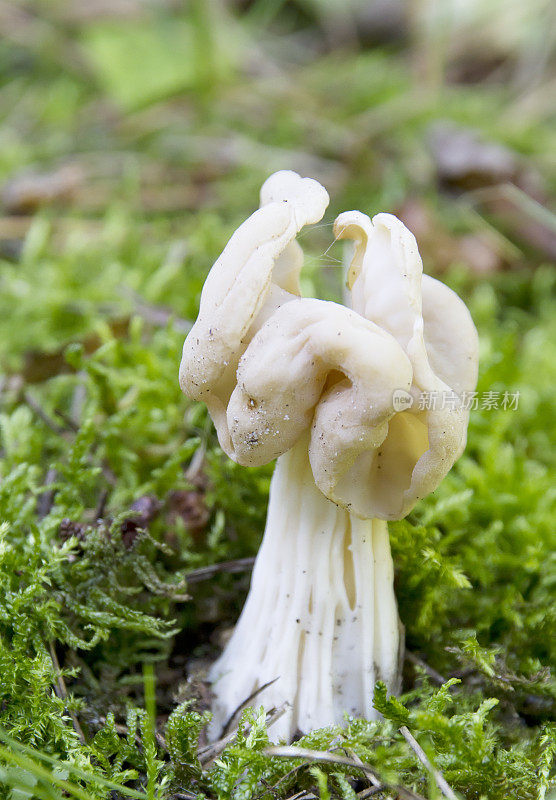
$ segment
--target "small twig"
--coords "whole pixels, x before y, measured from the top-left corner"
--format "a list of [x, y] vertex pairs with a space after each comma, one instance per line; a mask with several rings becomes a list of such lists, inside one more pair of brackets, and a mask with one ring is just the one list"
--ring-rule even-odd
[[346, 757], [327, 752], [322, 752], [294, 746], [272, 746], [264, 750], [265, 755], [289, 758], [300, 758], [309, 760], [348, 766], [362, 771], [376, 787], [383, 786], [382, 782], [378, 777], [374, 769], [362, 762], [358, 763], [354, 760]]
[[422, 748], [406, 726], [401, 726], [400, 731], [416, 755], [418, 759], [433, 777], [438, 787], [444, 796], [450, 800], [459, 800], [451, 788], [440, 771], [433, 766]]
[[[58, 697], [67, 703], [67, 689], [61, 670], [56, 653], [54, 644], [51, 640], [49, 643], [49, 649], [53, 665], [56, 673], [57, 681], [57, 686], [55, 686], [55, 691]], [[86, 744], [86, 739], [83, 730], [75, 713], [65, 705], [72, 719], [73, 726], [80, 739], [83, 744]]]
[[121, 294], [129, 299], [133, 302], [133, 309], [134, 313], [153, 325], [159, 327], [165, 327], [171, 320], [177, 332], [188, 334], [194, 324], [190, 321], [179, 317], [176, 313], [169, 309], [151, 304], [146, 301], [139, 295], [128, 287], [121, 285], [120, 290]]
[[301, 758], [309, 761], [317, 761], [345, 766], [362, 771], [367, 777], [377, 791], [384, 790], [395, 791], [402, 800], [425, 800], [422, 796], [398, 784], [391, 784], [381, 781], [374, 769], [363, 762], [359, 763], [351, 759], [328, 752], [322, 752], [294, 746], [272, 746], [262, 751], [267, 755], [288, 758]]
[[356, 794], [359, 800], [366, 800], [366, 798], [370, 797], [378, 793], [382, 788], [371, 786]]
[[525, 213], [549, 229], [556, 232], [556, 214], [512, 182], [507, 182], [468, 191], [467, 195], [479, 200], [484, 199], [488, 200], [501, 198], [513, 201], [521, 211]]
[[70, 416], [77, 430], [79, 427], [81, 422], [83, 410], [87, 395], [87, 390], [85, 382], [86, 374], [82, 371], [78, 373], [80, 381], [75, 388], [72, 399]]
[[[237, 735], [239, 728], [235, 730], [213, 743], [199, 749], [197, 753], [200, 763], [204, 766], [214, 760]], [[272, 726], [278, 719], [282, 717], [286, 710], [284, 706], [267, 712], [266, 719], [267, 728]]]
[[[48, 515], [52, 507], [54, 499], [55, 493], [54, 489], [48, 489], [42, 492], [37, 504], [37, 514], [40, 520]], [[54, 483], [57, 477], [56, 469], [49, 468], [46, 474], [45, 479], [44, 486], [47, 487]]]
[[[347, 756], [353, 759], [353, 760], [358, 766], [363, 767], [364, 763], [360, 757], [352, 749], [345, 747], [343, 749]], [[379, 787], [377, 786], [375, 782], [370, 779], [369, 776], [366, 776], [367, 780], [371, 783], [371, 787], [373, 792], [379, 791]]]
[[62, 435], [65, 431], [65, 429], [57, 424], [41, 407], [35, 400], [29, 392], [25, 391], [23, 394], [23, 398], [26, 404], [45, 424], [49, 428], [58, 435]]
[[406, 658], [413, 664], [422, 668], [427, 675], [438, 684], [443, 685], [447, 680], [442, 675], [429, 665], [418, 655], [406, 649]]
[[254, 556], [241, 559], [237, 559], [232, 561], [222, 562], [212, 565], [194, 570], [186, 575], [187, 584], [194, 584], [212, 578], [217, 574], [224, 573], [232, 574], [251, 570], [255, 560]]
[[237, 714], [243, 709], [248, 706], [250, 702], [254, 699], [267, 688], [278, 680], [279, 676], [267, 682], [253, 692], [243, 701], [236, 707], [225, 723], [222, 729], [222, 736], [227, 734]]
[[195, 487], [199, 482], [199, 478], [201, 477], [204, 464], [206, 449], [204, 442], [197, 448], [185, 473], [185, 479]]
[[59, 409], [55, 409], [55, 414], [63, 421], [67, 428], [75, 432], [79, 431], [79, 427], [73, 419], [64, 412]]
[[[282, 776], [273, 784], [271, 788], [275, 790], [279, 785], [297, 772], [305, 766], [305, 764], [301, 764], [294, 767]], [[261, 792], [250, 799], [253, 800], [259, 800], [266, 792]]]
[[268, 783], [265, 779], [261, 778], [260, 781], [265, 787], [267, 791], [271, 793], [278, 800], [280, 800], [280, 796], [273, 786]]
[[100, 494], [95, 511], [95, 520], [99, 520], [103, 518], [106, 505], [109, 495], [110, 491], [107, 486], [101, 490]]

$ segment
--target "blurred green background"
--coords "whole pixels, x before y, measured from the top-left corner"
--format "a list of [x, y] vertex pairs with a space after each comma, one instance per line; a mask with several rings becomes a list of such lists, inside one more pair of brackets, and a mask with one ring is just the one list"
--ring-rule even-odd
[[[107, 236], [106, 214], [129, 225], [131, 215], [137, 234], [166, 247], [169, 235], [185, 238], [200, 227], [209, 237], [211, 213], [231, 226], [255, 205], [259, 185], [271, 171], [292, 168], [324, 182], [333, 198], [328, 220], [339, 210], [355, 206], [368, 213], [384, 210], [398, 212], [419, 238], [430, 271], [441, 271], [456, 263], [481, 274], [554, 259], [556, 234], [550, 207], [555, 182], [556, 9], [549, 0], [489, 0], [403, 1], [397, 0], [189, 0], [34, 0], [0, 3], [0, 177], [4, 212], [0, 225], [3, 254], [16, 254], [34, 212], [44, 209], [59, 241]], [[172, 293], [150, 287], [151, 298], [172, 301]], [[189, 315], [194, 311], [183, 301], [175, 310]], [[138, 275], [125, 278], [138, 289]], [[222, 248], [219, 236], [210, 255]], [[148, 225], [163, 222], [156, 234]]]

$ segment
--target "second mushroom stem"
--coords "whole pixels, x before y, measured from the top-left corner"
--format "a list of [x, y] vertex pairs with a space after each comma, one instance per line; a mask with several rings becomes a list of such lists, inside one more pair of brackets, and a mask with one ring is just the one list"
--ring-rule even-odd
[[308, 439], [304, 437], [278, 460], [271, 485], [269, 507], [264, 538], [254, 568], [249, 596], [231, 639], [210, 673], [214, 694], [212, 736], [217, 737], [228, 718], [256, 689], [272, 681], [256, 698], [267, 709], [285, 704], [288, 710], [272, 728], [273, 738], [291, 739], [297, 731], [306, 732], [322, 726], [343, 723], [344, 713], [371, 718], [378, 716], [372, 705], [375, 681], [382, 680], [395, 692], [400, 646], [400, 630], [393, 584], [393, 568], [386, 522], [379, 520], [363, 520], [332, 503], [316, 488], [307, 453]]

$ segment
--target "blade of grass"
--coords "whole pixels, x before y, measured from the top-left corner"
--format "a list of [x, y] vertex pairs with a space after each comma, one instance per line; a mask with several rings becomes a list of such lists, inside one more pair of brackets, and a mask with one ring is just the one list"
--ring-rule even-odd
[[[22, 744], [18, 742], [0, 729], [0, 739], [7, 747], [0, 746], [0, 755], [13, 762], [13, 758], [9, 758], [5, 753], [22, 758], [27, 758], [26, 754], [68, 770], [76, 777], [86, 781], [100, 785], [112, 790], [118, 791], [135, 800], [145, 800], [145, 793], [123, 786], [100, 775], [86, 772], [70, 762], [66, 762]], [[28, 762], [35, 765], [40, 769], [50, 778], [51, 773], [43, 766], [35, 762], [32, 758], [28, 758]], [[38, 771], [33, 773], [39, 777]], [[89, 800], [89, 795], [84, 795]]]
[[147, 718], [143, 730], [143, 742], [146, 762], [147, 784], [147, 796], [148, 800], [155, 800], [156, 779], [158, 774], [158, 769], [156, 763], [156, 741], [155, 737], [156, 725], [156, 708], [155, 679], [153, 665], [148, 663], [143, 666], [145, 704], [147, 714]]
[[29, 757], [11, 751], [2, 745], [0, 745], [0, 757], [6, 761], [13, 764], [30, 773], [40, 780], [47, 781], [59, 787], [78, 800], [90, 800], [90, 796], [87, 792], [77, 785], [58, 777], [52, 772]]

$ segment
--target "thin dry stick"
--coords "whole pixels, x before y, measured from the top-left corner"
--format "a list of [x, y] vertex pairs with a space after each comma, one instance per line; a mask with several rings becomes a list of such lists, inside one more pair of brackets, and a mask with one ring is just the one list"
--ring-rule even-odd
[[476, 189], [469, 192], [467, 194], [479, 199], [498, 199], [499, 197], [510, 200], [515, 202], [519, 209], [530, 216], [538, 222], [543, 224], [552, 231], [556, 231], [556, 215], [548, 208], [511, 182], [507, 182], [498, 185]]
[[352, 759], [327, 752], [321, 752], [294, 746], [275, 746], [264, 749], [266, 755], [290, 758], [303, 758], [312, 761], [317, 761], [347, 766], [363, 771], [373, 785], [378, 787], [383, 785], [376, 773], [372, 768], [362, 762], [358, 763]]
[[[236, 728], [235, 730], [213, 743], [199, 749], [197, 753], [200, 763], [205, 766], [216, 758], [235, 737], [240, 729]], [[272, 726], [285, 712], [286, 708], [283, 707], [267, 712], [266, 719], [267, 728]]]
[[40, 496], [37, 505], [37, 513], [39, 518], [42, 519], [49, 514], [53, 504], [55, 493], [54, 489], [46, 489], [56, 481], [57, 477], [57, 471], [53, 468], [49, 468], [46, 475], [44, 485], [45, 489]]
[[308, 761], [319, 761], [322, 763], [328, 763], [346, 766], [363, 771], [373, 785], [378, 790], [389, 790], [397, 793], [399, 797], [405, 800], [425, 800], [422, 796], [400, 785], [392, 785], [381, 781], [373, 768], [363, 762], [359, 763], [346, 757], [335, 755], [329, 752], [322, 752], [294, 746], [276, 746], [267, 748], [263, 752], [267, 755], [288, 758], [302, 758]]
[[[356, 764], [360, 766], [364, 766], [364, 763], [360, 757], [352, 750], [344, 746], [344, 751], [348, 757], [352, 758]], [[369, 780], [369, 776], [366, 776], [369, 781], [372, 785], [371, 787], [374, 793], [380, 789], [374, 783]]]
[[72, 397], [70, 417], [74, 422], [75, 427], [78, 429], [81, 423], [82, 416], [87, 394], [87, 388], [85, 384], [86, 375], [83, 371], [78, 373], [78, 377], [80, 381], [76, 386]]
[[29, 392], [25, 391], [23, 394], [24, 401], [29, 408], [55, 433], [59, 435], [64, 434], [65, 429], [56, 423], [41, 407], [34, 399]]
[[411, 651], [406, 650], [406, 658], [413, 664], [422, 668], [427, 675], [438, 684], [442, 685], [446, 683], [446, 679], [419, 656]]
[[250, 570], [255, 562], [255, 557], [248, 557], [231, 561], [223, 562], [194, 570], [186, 575], [187, 584], [194, 584], [208, 579], [219, 573], [227, 573], [232, 574]]
[[223, 736], [227, 734], [237, 714], [246, 707], [247, 707], [249, 703], [268, 687], [278, 680], [279, 676], [267, 682], [255, 690], [244, 700], [237, 706], [227, 720], [222, 729], [222, 734]]
[[206, 451], [206, 447], [204, 443], [202, 443], [195, 452], [185, 473], [185, 477], [188, 482], [195, 486], [202, 474]]
[[366, 800], [366, 798], [370, 797], [378, 793], [378, 792], [382, 790], [378, 787], [371, 786], [361, 792], [357, 793], [358, 800]]
[[118, 287], [121, 294], [133, 302], [133, 312], [144, 319], [149, 323], [157, 327], [165, 327], [171, 320], [176, 331], [184, 334], [188, 334], [194, 324], [190, 321], [180, 317], [170, 309], [149, 303], [132, 290], [125, 286]]
[[79, 426], [75, 422], [75, 421], [61, 410], [59, 409], [55, 409], [55, 413], [57, 417], [58, 417], [63, 421], [67, 428], [75, 432], [79, 431]]
[[[57, 696], [65, 702], [67, 701], [67, 690], [55, 650], [54, 644], [51, 640], [49, 643], [49, 649], [52, 661], [56, 674], [58, 684], [55, 689]], [[84, 733], [77, 717], [73, 711], [68, 708], [68, 712], [72, 718], [73, 726], [80, 739], [83, 744], [86, 744], [86, 739]]]
[[426, 754], [417, 741], [406, 726], [401, 726], [400, 731], [419, 760], [432, 775], [438, 787], [444, 796], [450, 800], [459, 800], [451, 788], [440, 771], [435, 768], [431, 763]]
[[[275, 790], [280, 784], [289, 778], [305, 766], [305, 764], [301, 764], [294, 767], [282, 776], [273, 784], [271, 788]], [[266, 792], [261, 792], [253, 797], [251, 800], [259, 800]]]
[[261, 778], [260, 777], [260, 782], [265, 786], [266, 790], [272, 794], [278, 800], [280, 800], [280, 796], [275, 789], [274, 786], [270, 785], [265, 779]]
[[97, 504], [95, 511], [95, 520], [99, 520], [103, 518], [106, 505], [109, 495], [109, 491], [108, 487], [104, 487], [101, 491]]

